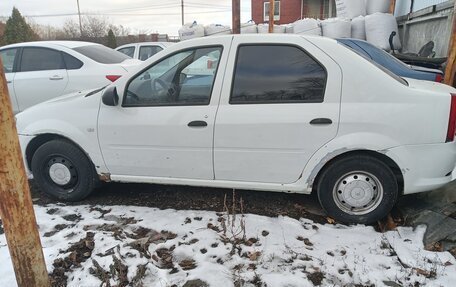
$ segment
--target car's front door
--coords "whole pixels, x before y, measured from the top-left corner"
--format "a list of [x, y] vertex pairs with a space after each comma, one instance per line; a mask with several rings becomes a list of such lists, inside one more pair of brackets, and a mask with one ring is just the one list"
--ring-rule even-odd
[[288, 38], [277, 36], [273, 40], [256, 38], [248, 39], [234, 39], [230, 57], [237, 60], [228, 64], [224, 86], [228, 86], [223, 91], [216, 121], [214, 148], [215, 179], [221, 180], [283, 184], [293, 183], [298, 180], [307, 162], [318, 149], [335, 137], [338, 129], [341, 87], [341, 72], [339, 66], [327, 55], [303, 38], [293, 38], [293, 44]]
[[[199, 179], [214, 179], [212, 148], [215, 116], [219, 100], [225, 64], [230, 43], [229, 39], [221, 41], [214, 41], [213, 45], [177, 51], [159, 60], [129, 80], [125, 86], [125, 93], [121, 93], [122, 105], [114, 107], [102, 105], [99, 116], [98, 128], [100, 145], [106, 165], [113, 177], [127, 177], [131, 176]], [[209, 59], [213, 64], [208, 64]]]
[[11, 48], [0, 51], [0, 56], [2, 60], [3, 66], [4, 71], [6, 78], [9, 94], [11, 101], [14, 115], [19, 112], [17, 100], [15, 95], [14, 86], [13, 84], [16, 70], [16, 65], [15, 65], [18, 52], [20, 48]]
[[37, 104], [62, 95], [65, 88], [68, 83], [68, 78], [67, 73], [61, 52], [53, 49], [38, 47], [23, 47], [20, 59], [20, 63], [14, 79], [14, 88], [20, 111]]

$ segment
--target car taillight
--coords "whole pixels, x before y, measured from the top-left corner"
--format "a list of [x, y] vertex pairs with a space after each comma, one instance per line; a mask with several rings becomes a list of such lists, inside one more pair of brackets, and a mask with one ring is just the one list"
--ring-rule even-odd
[[435, 82], [439, 82], [439, 83], [443, 82], [444, 78], [442, 74], [436, 74], [435, 81]]
[[450, 142], [454, 141], [455, 137], [456, 127], [456, 94], [451, 94], [451, 103], [449, 119], [448, 125], [447, 136], [446, 142]]
[[114, 82], [122, 76], [118, 75], [107, 75], [106, 78], [112, 82]]

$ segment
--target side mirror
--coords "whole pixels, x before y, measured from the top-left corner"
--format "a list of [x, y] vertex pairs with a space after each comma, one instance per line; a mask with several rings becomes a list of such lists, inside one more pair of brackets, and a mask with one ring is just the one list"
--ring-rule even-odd
[[119, 102], [119, 98], [116, 87], [115, 86], [114, 86], [107, 87], [102, 96], [102, 103], [108, 106], [117, 106]]
[[187, 78], [187, 74], [183, 73], [181, 73], [179, 79], [179, 83], [180, 85], [184, 84]]

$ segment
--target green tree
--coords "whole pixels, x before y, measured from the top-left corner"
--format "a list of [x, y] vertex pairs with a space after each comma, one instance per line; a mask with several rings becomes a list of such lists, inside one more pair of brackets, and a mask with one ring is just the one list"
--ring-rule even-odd
[[114, 49], [115, 48], [117, 47], [116, 37], [115, 36], [112, 30], [113, 29], [109, 29], [107, 37], [107, 46]]
[[18, 9], [14, 7], [12, 11], [12, 15], [8, 19], [6, 23], [4, 35], [4, 40], [5, 44], [10, 44], [37, 40], [39, 39], [38, 35], [34, 32], [23, 16], [20, 13]]

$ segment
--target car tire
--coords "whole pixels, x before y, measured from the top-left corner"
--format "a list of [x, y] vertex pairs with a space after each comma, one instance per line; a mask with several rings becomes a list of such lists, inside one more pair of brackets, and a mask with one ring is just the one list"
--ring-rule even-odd
[[35, 182], [38, 184], [43, 192], [55, 198], [65, 201], [78, 201], [83, 199], [91, 193], [97, 185], [99, 181], [94, 166], [85, 153], [75, 145], [65, 140], [52, 140], [44, 144], [38, 148], [32, 158], [31, 167]]
[[357, 155], [343, 158], [334, 162], [324, 170], [319, 178], [317, 186], [318, 197], [321, 205], [328, 215], [343, 223], [370, 224], [385, 217], [390, 212], [397, 200], [398, 194], [398, 184], [395, 176], [390, 168], [383, 162], [376, 158], [363, 155]]

